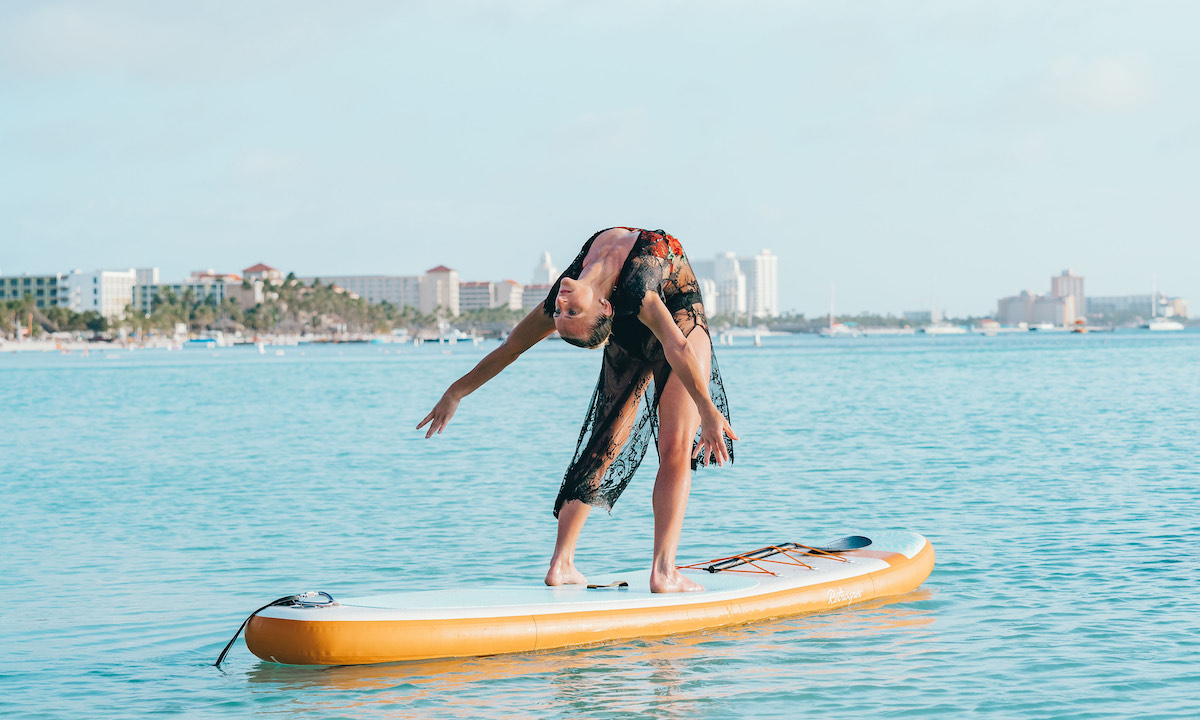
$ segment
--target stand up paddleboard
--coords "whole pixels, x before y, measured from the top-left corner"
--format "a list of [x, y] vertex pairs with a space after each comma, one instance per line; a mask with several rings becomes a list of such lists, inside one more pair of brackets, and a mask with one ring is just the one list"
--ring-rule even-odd
[[304, 665], [349, 665], [520, 652], [694, 631], [788, 615], [825, 610], [912, 591], [924, 581], [934, 566], [934, 550], [928, 541], [916, 533], [892, 531], [866, 537], [852, 536], [821, 547], [785, 543], [682, 568], [685, 574], [705, 587], [703, 592], [651, 594], [646, 570], [590, 578], [591, 586], [515, 586], [408, 592], [335, 601], [323, 592], [283, 598], [253, 614], [245, 625], [247, 647], [261, 659], [278, 663]]

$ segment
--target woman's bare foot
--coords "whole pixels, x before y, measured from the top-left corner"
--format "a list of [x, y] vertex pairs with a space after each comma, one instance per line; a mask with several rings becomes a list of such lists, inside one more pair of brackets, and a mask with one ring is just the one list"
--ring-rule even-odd
[[704, 587], [681, 574], [678, 570], [672, 568], [664, 573], [653, 569], [650, 578], [650, 590], [654, 593], [689, 592], [704, 591]]
[[547, 586], [553, 586], [577, 584], [586, 584], [586, 577], [575, 568], [571, 562], [556, 563], [552, 562], [544, 581]]

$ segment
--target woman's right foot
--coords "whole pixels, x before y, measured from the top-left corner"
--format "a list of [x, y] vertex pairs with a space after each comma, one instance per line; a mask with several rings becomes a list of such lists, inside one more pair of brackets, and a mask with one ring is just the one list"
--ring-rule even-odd
[[579, 584], [586, 584], [586, 577], [575, 568], [572, 563], [552, 563], [547, 573], [544, 581], [547, 586], [553, 586]]

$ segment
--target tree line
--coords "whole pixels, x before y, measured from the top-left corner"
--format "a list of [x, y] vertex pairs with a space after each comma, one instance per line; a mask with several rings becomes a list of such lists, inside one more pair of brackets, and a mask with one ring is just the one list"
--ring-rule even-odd
[[[38, 308], [32, 294], [16, 300], [0, 301], [0, 333], [14, 334], [18, 325], [29, 328], [32, 320], [32, 335], [57, 332], [116, 334], [123, 327], [132, 333], [172, 335], [179, 324], [185, 324], [189, 333], [200, 334], [215, 330], [263, 333], [338, 334], [388, 333], [402, 329], [412, 332], [437, 328], [440, 322], [447, 321], [464, 330], [507, 331], [524, 316], [524, 311], [499, 308], [468, 311], [451, 318], [447, 309], [439, 307], [429, 314], [410, 306], [398, 306], [389, 302], [371, 303], [317, 279], [309, 286], [290, 273], [281, 283], [264, 283], [262, 301], [247, 309], [231, 296], [218, 301], [215, 295], [201, 296], [190, 287], [177, 294], [168, 289], [163, 290], [153, 299], [150, 312], [128, 305], [120, 318], [109, 319], [94, 311], [77, 312], [61, 306]], [[253, 287], [249, 281], [243, 281], [242, 288], [249, 291]]]

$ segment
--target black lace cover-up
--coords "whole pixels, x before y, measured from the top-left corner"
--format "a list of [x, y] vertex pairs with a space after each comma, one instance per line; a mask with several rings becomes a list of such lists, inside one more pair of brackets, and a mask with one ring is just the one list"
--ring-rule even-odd
[[[555, 517], [566, 502], [577, 500], [610, 510], [631, 479], [643, 459], [652, 436], [657, 441], [659, 402], [671, 371], [660, 342], [638, 318], [646, 292], [657, 292], [685, 337], [698, 327], [710, 334], [696, 277], [678, 240], [664, 232], [622, 228], [640, 232], [622, 268], [611, 301], [614, 311], [611, 337], [604, 348], [602, 368], [578, 442], [574, 458], [568, 468], [554, 508]], [[579, 278], [584, 260], [599, 232], [592, 236], [552, 288], [542, 307], [551, 317], [562, 277]], [[730, 413], [715, 355], [712, 355], [709, 388], [711, 400], [728, 420]], [[724, 439], [732, 461], [732, 441]], [[693, 470], [699, 466], [697, 460], [692, 459]]]

